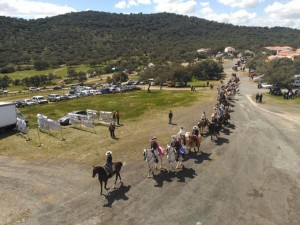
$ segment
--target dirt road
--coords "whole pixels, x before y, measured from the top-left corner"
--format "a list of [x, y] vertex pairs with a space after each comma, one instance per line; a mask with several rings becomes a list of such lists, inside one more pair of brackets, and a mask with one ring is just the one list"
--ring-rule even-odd
[[[262, 105], [250, 102], [249, 94], [253, 94], [253, 88], [244, 76], [241, 80], [240, 92], [237, 96], [232, 109], [230, 125], [224, 128], [218, 140], [205, 139], [201, 147], [204, 153], [199, 155], [193, 154], [184, 162], [185, 168], [169, 175], [164, 169], [156, 174], [153, 179], [147, 179], [147, 172], [145, 162], [141, 161], [133, 162], [127, 162], [122, 170], [123, 185], [119, 185], [117, 189], [106, 191], [104, 196], [99, 196], [99, 184], [97, 179], [92, 179], [91, 166], [73, 165], [52, 165], [38, 163], [34, 164], [11, 158], [0, 157], [0, 224], [20, 224], [41, 225], [66, 224], [82, 225], [103, 224], [107, 225], [122, 224], [142, 225], [152, 224], [192, 225], [199, 221], [204, 225], [254, 225], [293, 225], [300, 224], [300, 158], [299, 124], [262, 109]], [[198, 113], [201, 106], [196, 104], [183, 111], [176, 112], [179, 124], [185, 124], [190, 127], [195, 123], [191, 120], [193, 114]], [[161, 121], [149, 121], [149, 129], [154, 129], [156, 123]], [[225, 65], [226, 70], [230, 73], [231, 63]], [[109, 186], [113, 185], [110, 179]]]

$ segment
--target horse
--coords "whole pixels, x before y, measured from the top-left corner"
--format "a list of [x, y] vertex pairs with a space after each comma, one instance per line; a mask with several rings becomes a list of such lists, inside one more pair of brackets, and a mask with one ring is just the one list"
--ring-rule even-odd
[[[175, 149], [169, 145], [167, 145], [166, 152], [167, 160], [169, 163], [169, 173], [172, 170], [174, 170], [174, 163], [176, 160], [176, 155], [177, 153]], [[183, 168], [182, 159], [182, 155], [180, 155], [178, 159], [179, 159], [175, 168], [176, 169], [178, 169], [179, 166], [182, 166]]]
[[204, 130], [205, 127], [208, 126], [208, 120], [206, 117], [205, 119], [201, 119], [198, 123], [198, 128], [200, 129], [200, 133], [203, 134]]
[[115, 188], [116, 183], [118, 178], [119, 178], [121, 184], [122, 183], [121, 178], [120, 172], [123, 165], [122, 162], [115, 162], [112, 164], [113, 172], [113, 173], [109, 175], [107, 175], [106, 170], [101, 166], [93, 166], [93, 170], [92, 175], [93, 179], [98, 173], [98, 179], [100, 183], [100, 189], [101, 187], [100, 195], [102, 195], [102, 191], [103, 181], [104, 183], [104, 187], [107, 191], [109, 189], [105, 186], [107, 186], [107, 182], [109, 178], [113, 177], [114, 174], [116, 174], [116, 177], [113, 188]]
[[228, 111], [229, 110], [225, 110], [224, 117], [224, 123], [228, 124], [228, 120], [230, 120], [230, 115]]
[[150, 172], [152, 172], [152, 176], [154, 176], [153, 166], [157, 171], [157, 167], [158, 161], [156, 161], [155, 157], [155, 155], [158, 160], [159, 158], [160, 164], [160, 170], [162, 167], [163, 154], [158, 154], [160, 153], [156, 150], [154, 150], [154, 154], [151, 149], [144, 149], [143, 154], [145, 162], [146, 161], [147, 161], [149, 169], [148, 176], [149, 179], [150, 177]]
[[191, 151], [193, 148], [195, 153], [197, 148], [197, 152], [201, 151], [200, 150], [200, 142], [198, 138], [198, 140], [196, 139], [197, 137], [192, 136], [190, 132], [186, 132], [185, 136], [186, 138], [186, 149], [190, 151]]
[[212, 139], [213, 134], [215, 137], [216, 135], [217, 140], [218, 139], [219, 131], [219, 125], [214, 123], [212, 123], [210, 122], [208, 126], [210, 135], [211, 135], [211, 141]]

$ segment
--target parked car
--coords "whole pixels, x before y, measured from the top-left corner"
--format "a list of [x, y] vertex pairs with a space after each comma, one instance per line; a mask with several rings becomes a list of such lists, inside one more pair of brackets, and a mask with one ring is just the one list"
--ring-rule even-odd
[[62, 100], [60, 95], [58, 94], [49, 94], [48, 97], [48, 101], [53, 102], [57, 102]]
[[269, 89], [273, 87], [273, 85], [271, 84], [265, 83], [261, 83], [261, 88], [265, 88]]
[[27, 106], [30, 106], [35, 105], [38, 103], [36, 102], [31, 99], [25, 99], [21, 101]]
[[58, 90], [63, 89], [59, 86], [55, 86], [51, 88], [54, 90]]
[[13, 102], [15, 102], [17, 108], [22, 108], [26, 106], [25, 102], [21, 100], [17, 100]]
[[35, 101], [39, 104], [44, 104], [48, 103], [48, 99], [47, 101], [44, 96], [34, 96], [32, 97], [33, 101]]
[[78, 96], [74, 94], [64, 94], [62, 95], [64, 99], [71, 99], [78, 98]]
[[279, 96], [283, 95], [283, 94], [280, 88], [278, 87], [274, 87], [276, 88], [271, 88], [270, 90], [270, 94], [273, 95], [279, 95]]
[[41, 88], [31, 87], [30, 86], [29, 91], [35, 92], [33, 91], [39, 91], [40, 89]]
[[[58, 119], [58, 121], [59, 121], [61, 125], [69, 125], [70, 119], [69, 115], [68, 114]], [[74, 114], [83, 115], [87, 115], [87, 114], [86, 110], [78, 110], [70, 112], [70, 113]]]

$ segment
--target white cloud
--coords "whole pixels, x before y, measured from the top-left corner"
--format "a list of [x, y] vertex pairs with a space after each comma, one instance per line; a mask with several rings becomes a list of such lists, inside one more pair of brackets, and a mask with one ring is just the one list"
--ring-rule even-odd
[[239, 10], [232, 13], [215, 13], [213, 9], [211, 8], [209, 4], [205, 4], [200, 11], [201, 15], [201, 17], [206, 19], [208, 20], [212, 20], [217, 22], [228, 23], [236, 25], [251, 25], [251, 24], [255, 19], [256, 21], [257, 15], [254, 13], [250, 13], [245, 10]]
[[121, 1], [116, 4], [115, 5], [116, 8], [122, 9], [134, 7], [141, 5], [147, 5], [151, 4], [151, 0], [131, 0], [125, 1], [127, 0], [123, 0]]
[[300, 29], [300, 9], [299, 0], [292, 0], [284, 4], [279, 2], [275, 2], [265, 8], [265, 12], [267, 16], [268, 16], [267, 21], [270, 25], [271, 26], [279, 26], [295, 28]]
[[121, 1], [115, 4], [115, 7], [121, 9], [123, 9], [127, 7], [127, 4], [125, 0], [124, 0], [122, 1]]
[[197, 2], [194, 0], [154, 0], [152, 1], [156, 4], [155, 9], [156, 12], [167, 12], [179, 14], [191, 15], [195, 13], [196, 11]]
[[248, 8], [257, 6], [259, 3], [265, 1], [263, 0], [219, 0], [219, 4], [220, 3], [227, 6], [234, 8]]
[[31, 19], [49, 17], [70, 12], [74, 12], [77, 11], [73, 8], [65, 5], [66, 6], [57, 5], [50, 3], [46, 3], [37, 1], [19, 0], [1, 0], [0, 3], [0, 15], [5, 16], [9, 16], [25, 18]]

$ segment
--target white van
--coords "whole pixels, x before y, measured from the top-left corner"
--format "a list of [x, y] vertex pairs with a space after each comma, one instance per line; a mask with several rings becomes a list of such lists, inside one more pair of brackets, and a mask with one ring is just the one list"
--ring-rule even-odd
[[47, 101], [44, 96], [34, 96], [32, 97], [33, 101], [37, 102], [39, 104], [44, 104], [48, 103], [48, 99]]

